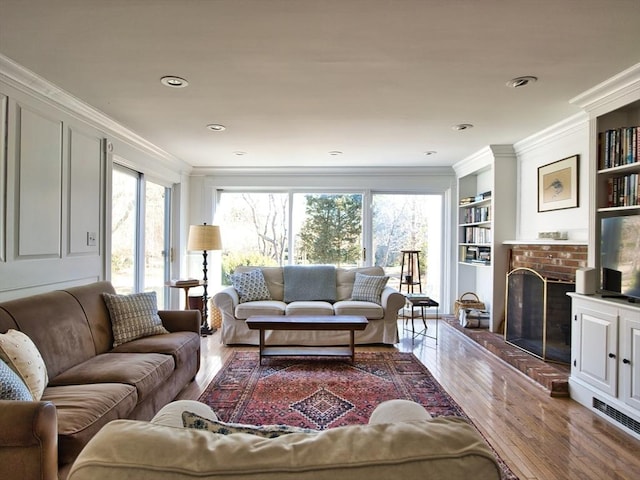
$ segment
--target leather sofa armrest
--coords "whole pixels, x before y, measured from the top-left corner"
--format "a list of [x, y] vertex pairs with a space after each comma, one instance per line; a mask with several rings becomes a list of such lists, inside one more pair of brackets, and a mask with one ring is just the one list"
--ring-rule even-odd
[[381, 294], [381, 303], [386, 313], [387, 310], [396, 312], [403, 308], [405, 304], [406, 300], [404, 295], [392, 287], [386, 286], [383, 290]]
[[192, 331], [196, 333], [200, 333], [201, 313], [199, 310], [159, 310], [158, 313], [162, 321], [163, 325], [169, 332], [186, 331]]
[[27, 479], [58, 480], [58, 435], [57, 416], [55, 406], [50, 402], [35, 402], [0, 400], [0, 462], [3, 472], [3, 478], [9, 479]]

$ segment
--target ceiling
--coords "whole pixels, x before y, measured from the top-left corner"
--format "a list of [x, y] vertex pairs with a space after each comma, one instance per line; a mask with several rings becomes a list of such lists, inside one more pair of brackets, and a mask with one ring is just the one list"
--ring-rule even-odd
[[[0, 0], [0, 53], [64, 89], [171, 154], [192, 165], [205, 167], [336, 166], [449, 166], [490, 144], [511, 144], [580, 112], [568, 100], [640, 61], [640, 0], [170, 0]], [[168, 88], [159, 82], [164, 75], [176, 75], [189, 81], [187, 88]], [[507, 88], [506, 81], [524, 75], [537, 76], [538, 81], [523, 88]], [[474, 124], [474, 128], [455, 132], [451, 126], [462, 123]], [[213, 122], [228, 127], [217, 133], [205, 127]]]

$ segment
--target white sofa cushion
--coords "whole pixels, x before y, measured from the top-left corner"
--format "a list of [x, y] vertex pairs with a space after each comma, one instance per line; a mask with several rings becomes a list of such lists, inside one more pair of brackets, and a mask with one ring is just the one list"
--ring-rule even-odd
[[262, 315], [284, 315], [287, 304], [281, 301], [273, 300], [268, 301], [257, 301], [238, 304], [235, 310], [235, 317], [240, 320], [245, 320], [251, 316]]
[[369, 320], [383, 319], [384, 315], [384, 311], [383, 307], [377, 304], [369, 302], [346, 300], [334, 303], [333, 307], [335, 315], [351, 315], [364, 316]]
[[334, 308], [331, 303], [322, 301], [295, 301], [287, 304], [286, 311], [286, 315], [334, 315]]

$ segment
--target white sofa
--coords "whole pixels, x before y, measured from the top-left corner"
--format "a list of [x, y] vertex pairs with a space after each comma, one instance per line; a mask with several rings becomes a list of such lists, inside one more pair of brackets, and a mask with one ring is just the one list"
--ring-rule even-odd
[[194, 401], [182, 400], [165, 406], [151, 422], [116, 420], [105, 426], [82, 451], [71, 469], [68, 480], [183, 480], [196, 478], [202, 480], [226, 479], [243, 480], [387, 480], [391, 479], [414, 480], [500, 480], [501, 472], [495, 456], [474, 427], [461, 418], [443, 417], [432, 419], [420, 404], [404, 400], [390, 400], [381, 404], [373, 411], [368, 424], [339, 427], [318, 432], [291, 433], [273, 438], [264, 438], [248, 433], [224, 434], [182, 427], [182, 413], [186, 411], [214, 420], [216, 416], [206, 405]]
[[[383, 289], [380, 298], [380, 303], [350, 300], [357, 272], [370, 276], [385, 276], [384, 270], [380, 267], [368, 267], [347, 269], [336, 268], [335, 276], [336, 301], [332, 303], [325, 301], [301, 301], [285, 302], [285, 277], [283, 267], [254, 267], [240, 266], [233, 273], [246, 273], [259, 268], [263, 273], [271, 299], [240, 303], [240, 296], [234, 287], [228, 287], [212, 296], [212, 305], [219, 310], [222, 318], [221, 338], [224, 345], [242, 344], [259, 345], [259, 331], [247, 328], [246, 319], [254, 315], [363, 315], [370, 321], [366, 329], [355, 333], [355, 344], [394, 344], [398, 342], [397, 323], [398, 312], [405, 305], [405, 297], [395, 289], [387, 286]], [[265, 341], [272, 345], [292, 345], [296, 344], [315, 345], [336, 345], [349, 343], [349, 333], [337, 331], [267, 331]]]

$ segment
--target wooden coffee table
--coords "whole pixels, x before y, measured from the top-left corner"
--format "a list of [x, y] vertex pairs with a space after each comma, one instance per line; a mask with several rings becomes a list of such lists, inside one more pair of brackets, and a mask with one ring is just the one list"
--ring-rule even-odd
[[[246, 322], [249, 329], [259, 329], [259, 341], [260, 363], [265, 356], [348, 356], [353, 363], [355, 352], [355, 331], [365, 329], [369, 321], [364, 316], [349, 316], [345, 315], [325, 316], [299, 315], [301, 316], [255, 316], [249, 317]], [[265, 334], [265, 330], [295, 330], [318, 331], [350, 331], [350, 344], [346, 346], [283, 346], [265, 346]]]

